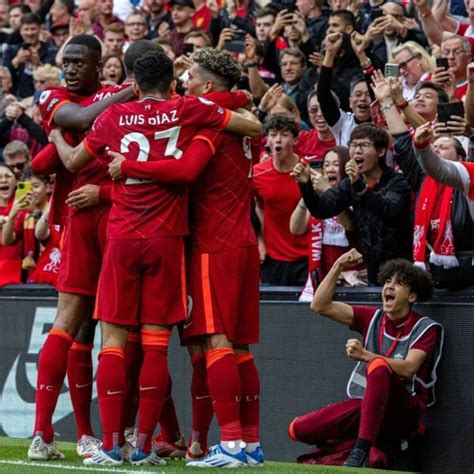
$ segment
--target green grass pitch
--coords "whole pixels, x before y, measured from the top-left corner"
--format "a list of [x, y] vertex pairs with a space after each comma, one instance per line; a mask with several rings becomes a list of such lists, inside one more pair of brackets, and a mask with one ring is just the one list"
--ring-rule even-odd
[[[122, 473], [135, 472], [143, 474], [168, 474], [198, 472], [196, 473], [216, 472], [216, 469], [198, 469], [186, 468], [184, 461], [169, 461], [166, 466], [153, 466], [135, 467], [125, 464], [117, 468], [91, 468], [82, 465], [82, 461], [77, 456], [75, 452], [75, 443], [59, 443], [60, 450], [66, 455], [65, 461], [28, 462], [26, 455], [30, 440], [0, 437], [0, 473], [19, 474], [33, 473], [37, 474], [76, 473], [80, 474], [87, 473], [95, 474], [100, 473]], [[333, 467], [300, 465], [288, 463], [266, 462], [265, 467], [252, 469], [234, 469], [229, 471], [236, 474], [247, 473], [252, 471], [259, 473], [285, 473], [290, 474], [294, 473], [349, 474], [372, 474], [395, 473], [395, 471], [386, 471], [370, 469], [354, 469]]]

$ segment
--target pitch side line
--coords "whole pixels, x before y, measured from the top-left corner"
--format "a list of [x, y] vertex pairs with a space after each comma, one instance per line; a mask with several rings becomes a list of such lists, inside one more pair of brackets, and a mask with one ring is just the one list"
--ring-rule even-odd
[[[128, 473], [133, 472], [133, 470], [129, 470], [104, 466], [102, 469], [100, 466], [94, 467], [88, 467], [72, 465], [63, 465], [50, 463], [36, 462], [5, 460], [0, 460], [0, 464], [12, 465], [16, 465], [36, 467], [41, 467], [55, 469], [60, 469], [78, 471], [100, 471], [118, 473]], [[145, 471], [141, 470], [136, 470], [141, 474], [165, 474], [165, 471]]]

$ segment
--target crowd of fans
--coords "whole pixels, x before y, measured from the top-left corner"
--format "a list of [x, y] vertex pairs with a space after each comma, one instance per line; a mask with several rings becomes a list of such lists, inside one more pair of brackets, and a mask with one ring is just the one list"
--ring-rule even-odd
[[[429, 176], [429, 153], [448, 161], [472, 160], [469, 138], [474, 121], [474, 66], [471, 62], [474, 39], [474, 1], [418, 0], [405, 1], [311, 0], [229, 0], [224, 4], [218, 0], [61, 0], [28, 0], [20, 4], [0, 0], [0, 151], [4, 160], [0, 165], [0, 286], [16, 283], [42, 282], [54, 285], [60, 261], [61, 227], [48, 223], [49, 201], [55, 176], [34, 176], [29, 163], [48, 142], [38, 107], [43, 90], [62, 85], [62, 49], [71, 37], [83, 33], [95, 35], [103, 44], [102, 81], [120, 85], [125, 79], [123, 56], [130, 44], [143, 39], [155, 40], [173, 61], [179, 93], [188, 77], [194, 51], [209, 46], [227, 50], [237, 58], [244, 72], [239, 88], [248, 91], [254, 101], [258, 118], [264, 123], [265, 137], [251, 146], [256, 158], [252, 180], [255, 198], [254, 225], [258, 235], [263, 284], [306, 286], [301, 298], [308, 297], [336, 259], [351, 247], [357, 247], [364, 257], [364, 264], [341, 274], [340, 284], [354, 286], [375, 285], [378, 268], [388, 259], [404, 256], [431, 270], [440, 287], [472, 284], [473, 207], [464, 185], [442, 184]], [[89, 184], [80, 194], [94, 204], [98, 192]], [[428, 135], [429, 151], [423, 150]]]

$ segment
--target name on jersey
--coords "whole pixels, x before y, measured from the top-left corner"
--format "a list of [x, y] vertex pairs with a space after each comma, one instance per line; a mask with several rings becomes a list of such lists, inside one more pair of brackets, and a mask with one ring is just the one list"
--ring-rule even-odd
[[158, 113], [154, 116], [146, 116], [142, 114], [125, 115], [121, 115], [119, 121], [119, 125], [123, 126], [142, 125], [146, 124], [149, 125], [155, 125], [170, 124], [178, 121], [179, 119], [177, 116], [177, 110], [172, 110], [167, 113]]

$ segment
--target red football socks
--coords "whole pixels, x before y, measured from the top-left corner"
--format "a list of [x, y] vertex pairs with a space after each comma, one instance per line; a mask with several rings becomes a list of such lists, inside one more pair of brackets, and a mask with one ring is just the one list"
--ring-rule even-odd
[[54, 435], [52, 423], [52, 418], [57, 402], [66, 374], [68, 356], [68, 352], [73, 342], [72, 337], [64, 331], [54, 328], [49, 333], [44, 344], [39, 357], [37, 385], [36, 390], [36, 417], [34, 435], [40, 435], [46, 443], [52, 442]]
[[170, 377], [168, 383], [168, 388], [163, 405], [159, 422], [160, 423], [161, 433], [165, 441], [171, 444], [175, 443], [180, 439], [181, 435], [179, 423], [177, 417], [174, 403], [172, 395], [172, 380]]
[[233, 441], [242, 439], [242, 434], [240, 422], [240, 400], [241, 388], [240, 377], [235, 354], [231, 348], [217, 348], [206, 351], [206, 361], [208, 376], [207, 380], [209, 389], [219, 425], [221, 430], [221, 437], [222, 441]]
[[237, 355], [237, 362], [240, 375], [242, 390], [242, 395], [240, 405], [240, 416], [243, 440], [245, 443], [254, 443], [259, 442], [259, 419], [260, 397], [260, 383], [258, 371], [252, 354], [249, 352]]
[[170, 331], [162, 331], [142, 330], [143, 362], [139, 380], [139, 418], [138, 427], [137, 446], [147, 453], [151, 451], [151, 446], [152, 436], [160, 417], [165, 397], [168, 391], [169, 377], [167, 362], [167, 350], [171, 333]]
[[92, 354], [93, 344], [85, 344], [74, 342], [70, 349], [68, 354], [67, 375], [72, 405], [76, 422], [77, 436], [78, 440], [84, 435], [93, 436], [93, 432], [90, 419], [90, 409], [92, 397], [93, 374], [92, 359]]
[[372, 361], [367, 368], [367, 383], [361, 406], [360, 424], [358, 437], [373, 443], [375, 443], [379, 433], [391, 392], [390, 387], [390, 381], [392, 370], [386, 361], [381, 358]]
[[204, 452], [207, 448], [207, 440], [209, 428], [214, 414], [214, 411], [207, 383], [207, 374], [205, 353], [199, 353], [191, 356], [193, 371], [191, 387], [192, 403], [192, 431], [191, 442], [199, 442], [200, 446]]
[[121, 432], [126, 428], [130, 428], [135, 426], [135, 421], [138, 409], [138, 382], [142, 361], [143, 354], [140, 335], [139, 333], [129, 332], [126, 345], [124, 350], [125, 358], [126, 387], [125, 391], [124, 404], [122, 412]]
[[99, 408], [103, 434], [102, 443], [103, 449], [108, 451], [114, 448], [115, 445], [119, 444], [119, 434], [121, 426], [121, 415], [126, 386], [125, 375], [124, 351], [120, 348], [116, 347], [107, 347], [100, 352], [99, 357], [99, 363], [97, 373], [97, 384]]

